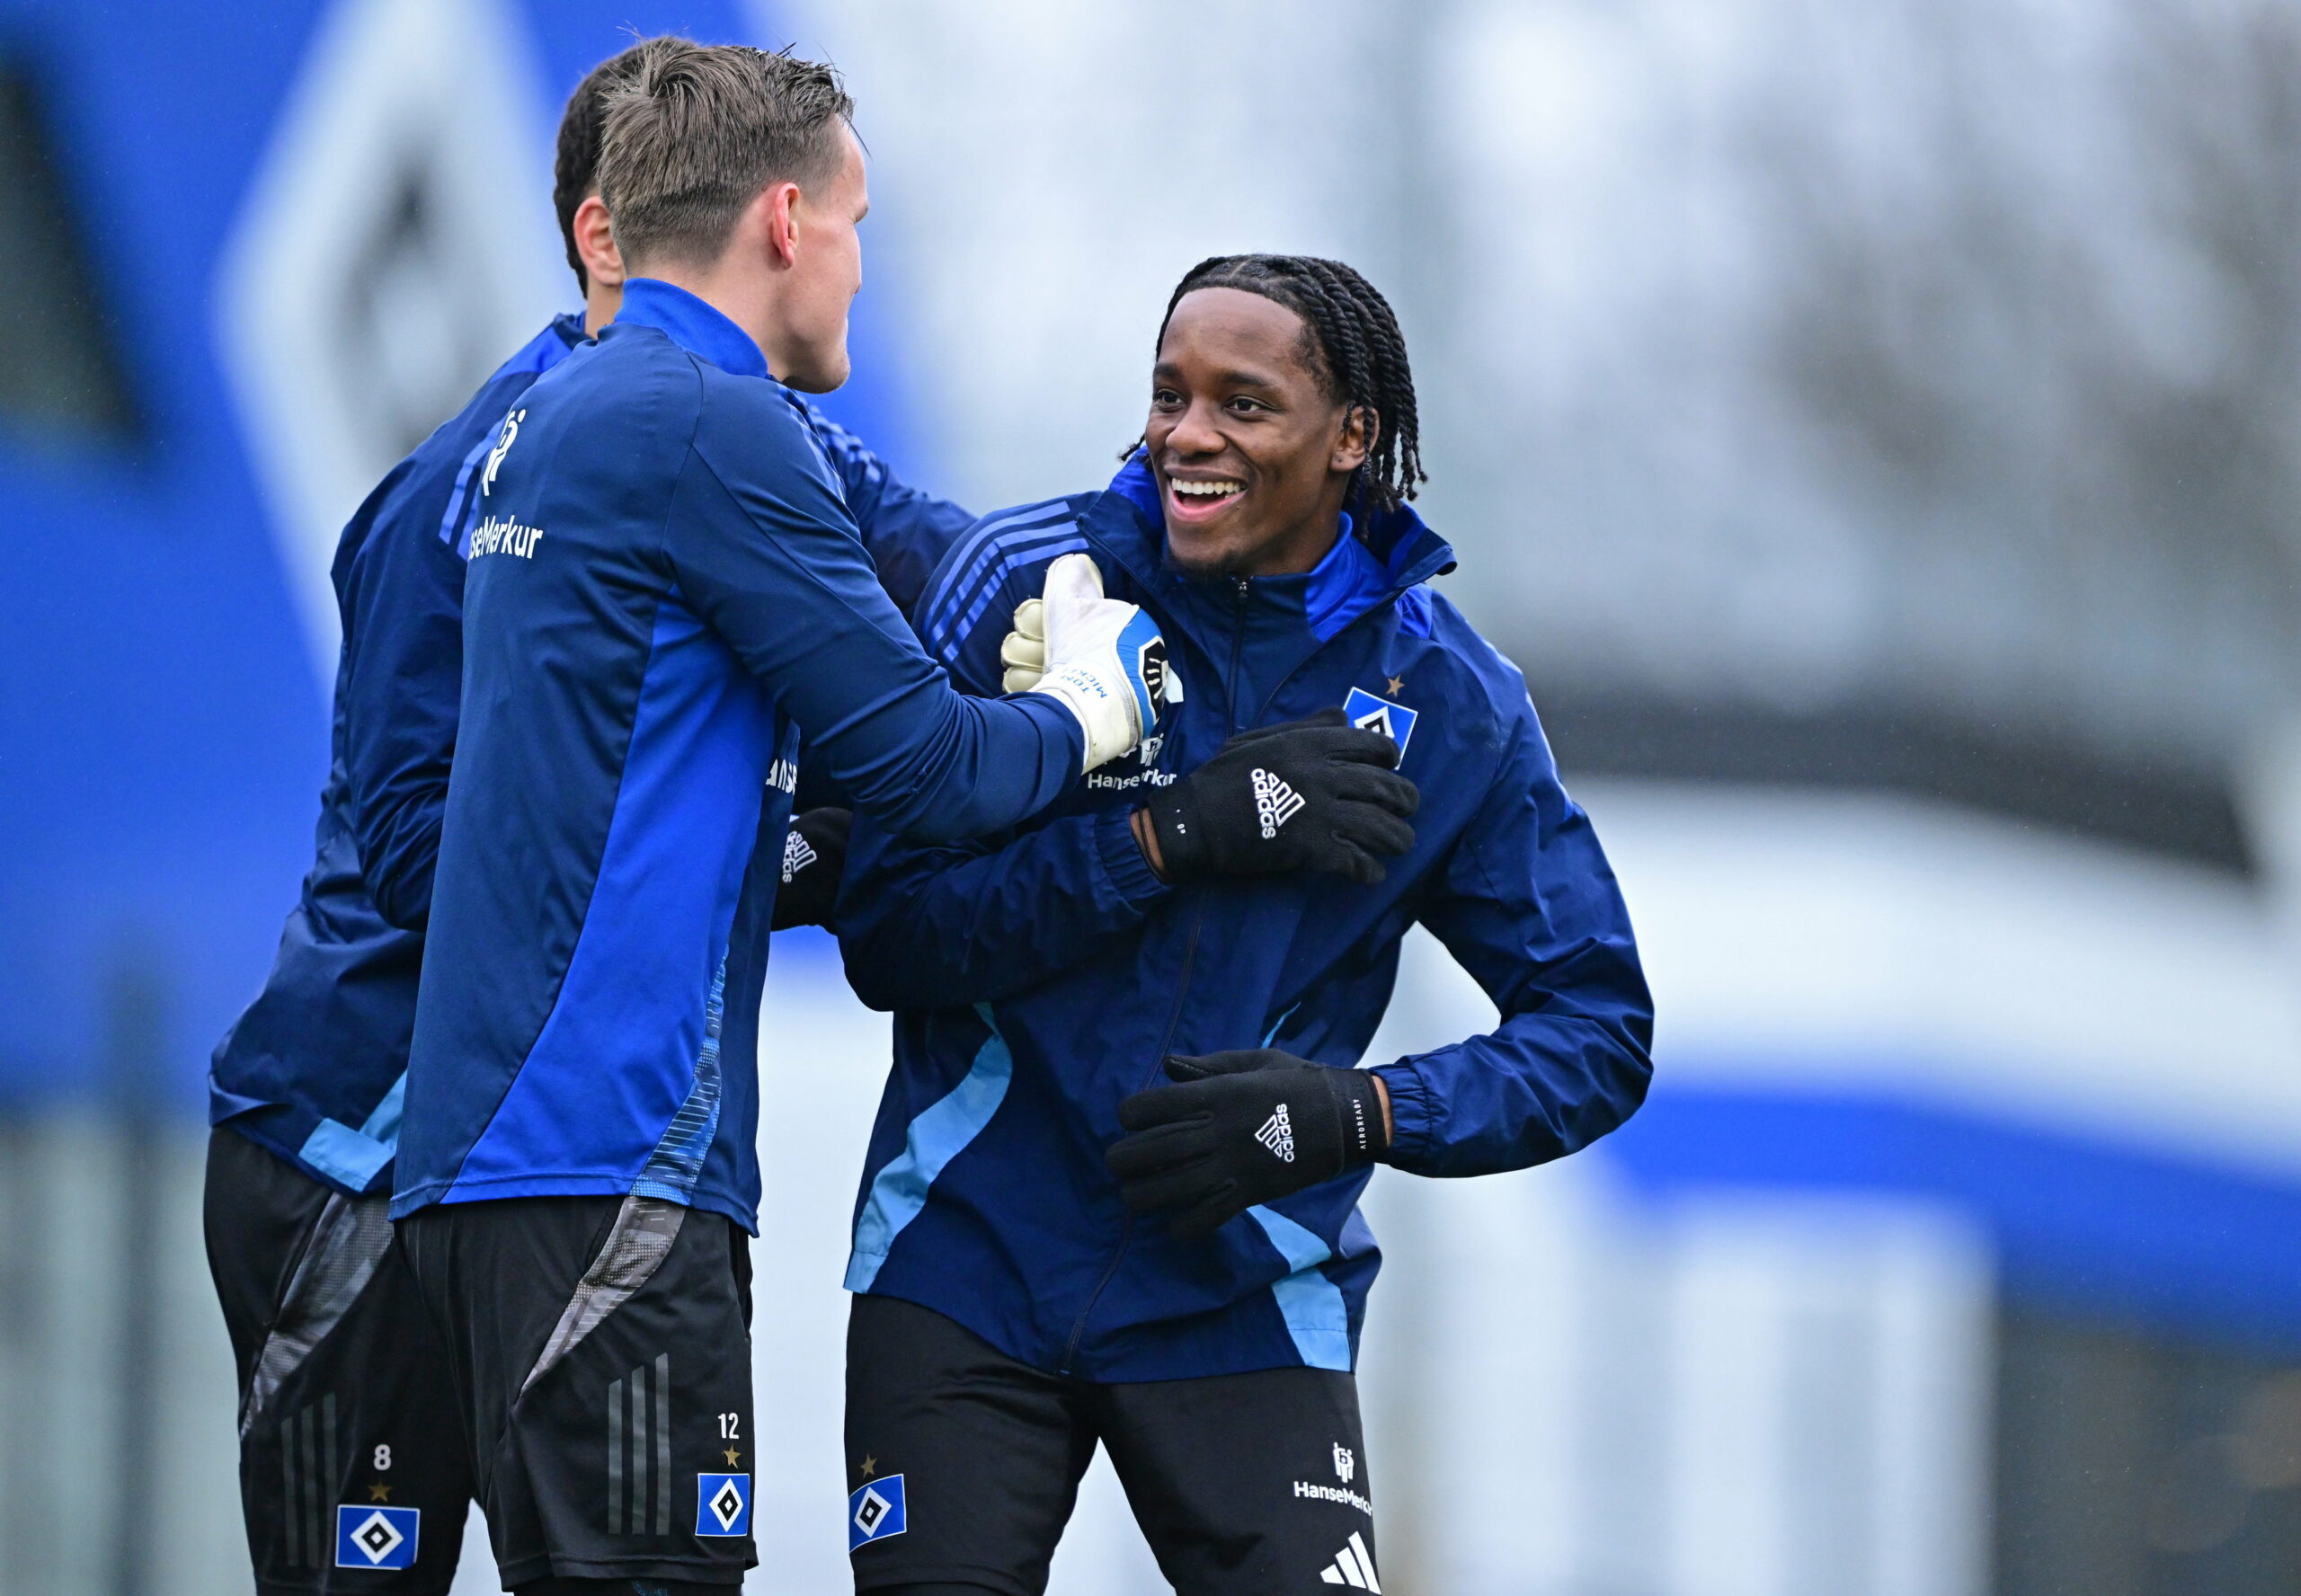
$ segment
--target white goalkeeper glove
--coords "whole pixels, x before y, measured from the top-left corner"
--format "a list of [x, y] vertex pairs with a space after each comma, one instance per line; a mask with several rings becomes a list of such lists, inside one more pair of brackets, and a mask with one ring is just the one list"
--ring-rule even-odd
[[1085, 733], [1084, 770], [1090, 770], [1133, 751], [1154, 724], [1166, 684], [1166, 644], [1154, 621], [1136, 605], [1104, 598], [1100, 571], [1087, 554], [1071, 553], [1054, 562], [1046, 574], [1042, 608], [1044, 672], [1029, 689], [1057, 699], [1078, 719]]
[[1033, 598], [1023, 600], [1014, 612], [1012, 628], [1001, 643], [1000, 658], [1004, 669], [1003, 687], [1008, 694], [1025, 693], [1036, 687], [1046, 668], [1045, 636], [1043, 599]]
[[[1007, 694], [1026, 693], [1035, 687], [1044, 673], [1046, 662], [1046, 637], [1044, 600], [1038, 597], [1023, 600], [1014, 611], [1011, 631], [1003, 638], [999, 654], [1003, 669], [1002, 687]], [[1185, 693], [1178, 674], [1168, 669], [1165, 673], [1162, 692], [1154, 686], [1153, 697], [1165, 704], [1182, 704]]]

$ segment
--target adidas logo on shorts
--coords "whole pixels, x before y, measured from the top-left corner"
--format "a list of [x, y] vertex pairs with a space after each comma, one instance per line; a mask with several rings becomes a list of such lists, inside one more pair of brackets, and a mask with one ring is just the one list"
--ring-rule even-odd
[[1381, 1590], [1376, 1576], [1373, 1558], [1359, 1532], [1354, 1531], [1334, 1562], [1321, 1571], [1320, 1577], [1324, 1583], [1365, 1590], [1379, 1596]]
[[1266, 839], [1275, 838], [1277, 829], [1303, 808], [1306, 801], [1284, 780], [1257, 767], [1252, 773], [1251, 777], [1261, 834]]
[[819, 854], [797, 830], [787, 832], [782, 863], [781, 880], [784, 884], [790, 884], [797, 873], [818, 859]]
[[1280, 1104], [1273, 1114], [1256, 1133], [1256, 1140], [1283, 1160], [1291, 1163], [1294, 1158], [1294, 1143], [1287, 1104]]

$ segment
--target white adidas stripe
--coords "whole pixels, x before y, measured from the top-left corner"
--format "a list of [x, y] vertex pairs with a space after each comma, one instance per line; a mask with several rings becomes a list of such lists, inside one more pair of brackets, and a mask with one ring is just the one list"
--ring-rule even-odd
[[1364, 1590], [1380, 1596], [1381, 1589], [1376, 1577], [1373, 1557], [1358, 1532], [1353, 1531], [1345, 1548], [1338, 1553], [1334, 1563], [1320, 1573], [1322, 1583]]
[[1284, 780], [1257, 767], [1250, 775], [1261, 835], [1267, 839], [1275, 837], [1278, 829], [1305, 807], [1306, 801]]

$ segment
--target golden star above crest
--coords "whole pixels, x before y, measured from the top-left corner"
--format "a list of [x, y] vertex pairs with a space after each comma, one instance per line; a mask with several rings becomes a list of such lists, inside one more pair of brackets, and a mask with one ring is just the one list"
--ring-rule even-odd
[[376, 1503], [387, 1503], [392, 1487], [388, 1484], [376, 1483], [369, 1485], [370, 1501]]
[[731, 1448], [724, 1450], [725, 1461], [732, 1467], [738, 1464], [740, 1459], [740, 1454], [738, 1450]]
[[1389, 677], [1386, 680], [1389, 694], [1394, 698], [1403, 696], [1403, 678]]
[[862, 1476], [866, 1480], [874, 1476], [875, 1470], [875, 1456], [867, 1454], [859, 1467]]

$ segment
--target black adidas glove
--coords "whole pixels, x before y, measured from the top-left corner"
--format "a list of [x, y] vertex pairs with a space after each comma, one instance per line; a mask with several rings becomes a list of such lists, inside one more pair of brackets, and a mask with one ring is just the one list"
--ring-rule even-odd
[[1167, 1059], [1164, 1072], [1178, 1085], [1138, 1092], [1120, 1104], [1120, 1123], [1132, 1133], [1110, 1147], [1105, 1159], [1132, 1210], [1180, 1210], [1169, 1228], [1177, 1240], [1205, 1237], [1252, 1205], [1272, 1201], [1374, 1162], [1388, 1150], [1382, 1107], [1375, 1080], [1365, 1071], [1318, 1065], [1277, 1050], [1259, 1049]]
[[770, 922], [771, 931], [829, 923], [839, 892], [852, 821], [849, 810], [823, 806], [794, 817], [786, 835], [780, 864], [780, 881]]
[[1381, 882], [1386, 872], [1376, 856], [1401, 856], [1412, 847], [1415, 835], [1406, 820], [1419, 806], [1413, 783], [1395, 772], [1398, 747], [1381, 734], [1349, 726], [1338, 707], [1307, 719], [1238, 734], [1203, 766], [1150, 796], [1144, 807], [1155, 834], [1163, 873], [1170, 882], [1317, 870], [1342, 874], [1364, 885]]

